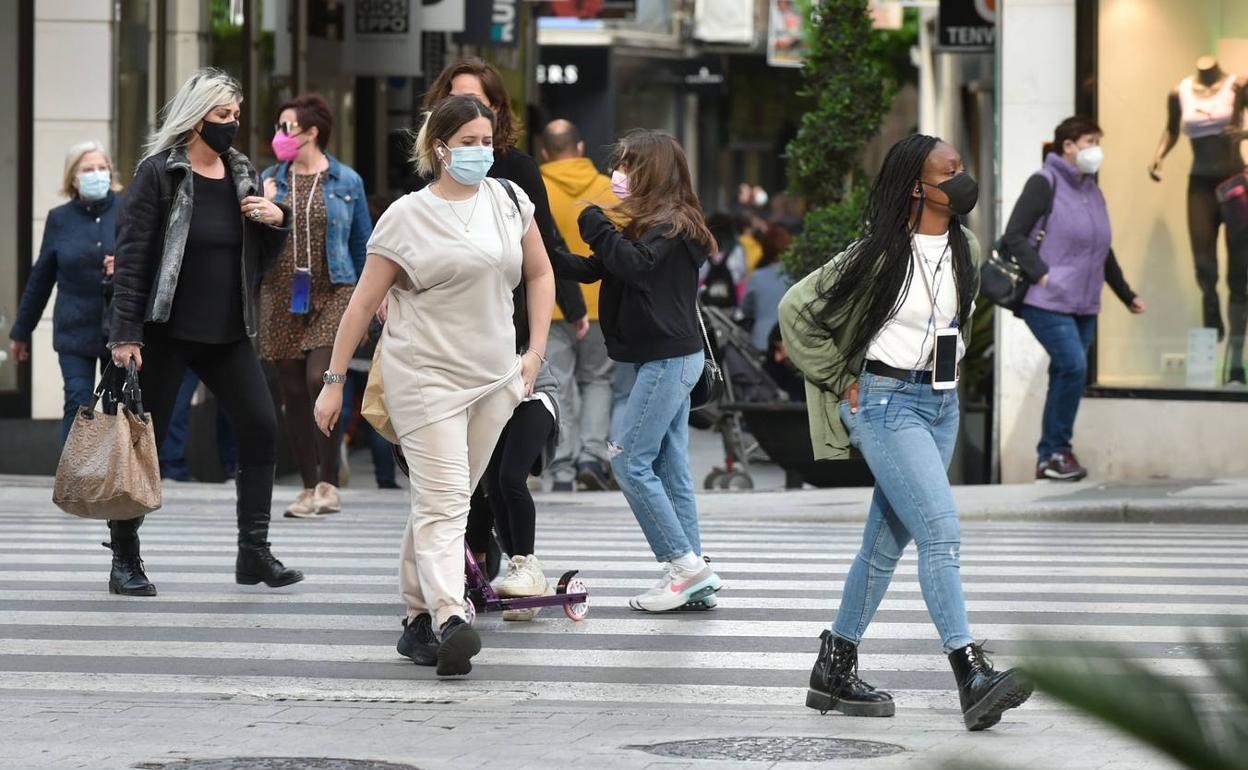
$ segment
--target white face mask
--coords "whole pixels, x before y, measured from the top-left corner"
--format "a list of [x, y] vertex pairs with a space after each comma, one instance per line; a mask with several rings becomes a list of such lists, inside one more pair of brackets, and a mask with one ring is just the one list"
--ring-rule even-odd
[[1104, 158], [1103, 150], [1098, 144], [1080, 149], [1077, 155], [1075, 164], [1079, 171], [1085, 174], [1096, 174], [1101, 166]]

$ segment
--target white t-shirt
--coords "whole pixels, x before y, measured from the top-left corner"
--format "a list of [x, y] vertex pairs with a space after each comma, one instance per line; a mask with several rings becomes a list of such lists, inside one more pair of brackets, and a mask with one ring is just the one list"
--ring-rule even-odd
[[[937, 235], [915, 234], [913, 238], [914, 273], [907, 293], [896, 315], [877, 335], [869, 347], [866, 358], [900, 369], [909, 370], [927, 370], [930, 364], [936, 329], [950, 328], [957, 318], [958, 300], [948, 233]], [[958, 359], [962, 357], [964, 345], [958, 344]], [[936, 301], [933, 309], [933, 296]]]
[[512, 291], [522, 277], [522, 237], [532, 222], [534, 207], [522, 190], [515, 186], [520, 212], [496, 179], [482, 182], [478, 209], [469, 224], [469, 233], [429, 188], [409, 194], [392, 204], [378, 221], [368, 245], [368, 252], [397, 262], [406, 277], [389, 291], [388, 317], [379, 345], [386, 402], [398, 436], [455, 414], [502, 387], [520, 387], [520, 357], [516, 354]]

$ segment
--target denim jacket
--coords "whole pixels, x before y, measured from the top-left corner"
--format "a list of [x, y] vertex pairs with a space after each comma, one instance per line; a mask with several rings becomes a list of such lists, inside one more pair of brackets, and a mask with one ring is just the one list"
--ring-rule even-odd
[[[327, 153], [329, 164], [328, 171], [322, 178], [319, 186], [323, 194], [327, 217], [326, 249], [330, 280], [337, 284], [355, 284], [362, 273], [366, 257], [366, 246], [372, 231], [372, 224], [363, 183], [358, 173]], [[267, 168], [261, 174], [262, 181], [273, 177], [277, 186], [276, 202], [289, 203], [290, 162], [283, 162]]]

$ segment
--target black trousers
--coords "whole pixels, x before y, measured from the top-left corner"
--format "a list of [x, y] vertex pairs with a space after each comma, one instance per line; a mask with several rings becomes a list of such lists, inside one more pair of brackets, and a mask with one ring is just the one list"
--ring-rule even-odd
[[[143, 364], [139, 377], [144, 409], [152, 417], [157, 447], [163, 444], [181, 383], [188, 368], [194, 372], [213, 394], [229, 421], [237, 443], [239, 476], [252, 482], [238, 485], [240, 523], [244, 513], [252, 519], [268, 521], [276, 459], [277, 420], [272, 397], [257, 354], [250, 340], [246, 338], [230, 343], [214, 344], [171, 339], [149, 327], [142, 352]], [[110, 523], [115, 538], [136, 531], [142, 518], [124, 522]]]
[[475, 553], [485, 553], [492, 525], [505, 552], [511, 555], [533, 555], [535, 536], [535, 505], [527, 484], [529, 475], [539, 468], [541, 457], [555, 424], [553, 416], [541, 401], [527, 401], [520, 404], [503, 430], [484, 477], [473, 497], [469, 516], [467, 541]]
[[[1223, 180], [1218, 177], [1190, 176], [1188, 190], [1188, 224], [1197, 282], [1202, 295], [1203, 326], [1217, 329], [1220, 338], [1229, 331], [1228, 366], [1242, 371], [1245, 328], [1248, 324], [1248, 227], [1237, 221], [1228, 222], [1217, 200], [1216, 188]], [[1225, 238], [1228, 255], [1227, 273], [1228, 301], [1228, 327], [1223, 324], [1217, 288], [1218, 274], [1217, 239], [1220, 226], [1225, 228]]]

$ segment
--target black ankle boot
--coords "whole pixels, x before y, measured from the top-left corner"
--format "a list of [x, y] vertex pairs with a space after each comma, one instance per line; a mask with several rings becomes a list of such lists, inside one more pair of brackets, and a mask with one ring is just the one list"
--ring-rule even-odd
[[156, 588], [146, 576], [140, 554], [140, 546], [137, 531], [143, 517], [127, 521], [108, 521], [111, 542], [102, 544], [113, 552], [109, 583], [110, 594], [133, 596], [154, 596], [157, 592]]
[[236, 561], [236, 582], [245, 585], [254, 585], [262, 582], [271, 587], [282, 587], [302, 581], [305, 577], [300, 571], [286, 567], [271, 553], [268, 538], [273, 480], [274, 466], [239, 467], [236, 472], [238, 535], [238, 555]]
[[969, 731], [977, 731], [989, 728], [999, 722], [1004, 711], [1021, 705], [1030, 697], [1033, 688], [1031, 684], [1023, 680], [1016, 668], [1001, 672], [995, 671], [980, 645], [972, 643], [947, 655], [957, 682], [965, 724]]
[[806, 705], [823, 713], [834, 710], [849, 716], [888, 717], [895, 714], [895, 705], [890, 694], [875, 689], [857, 677], [857, 646], [850, 642], [835, 635], [829, 630], [824, 630], [821, 635], [822, 642], [820, 652], [811, 672]]

